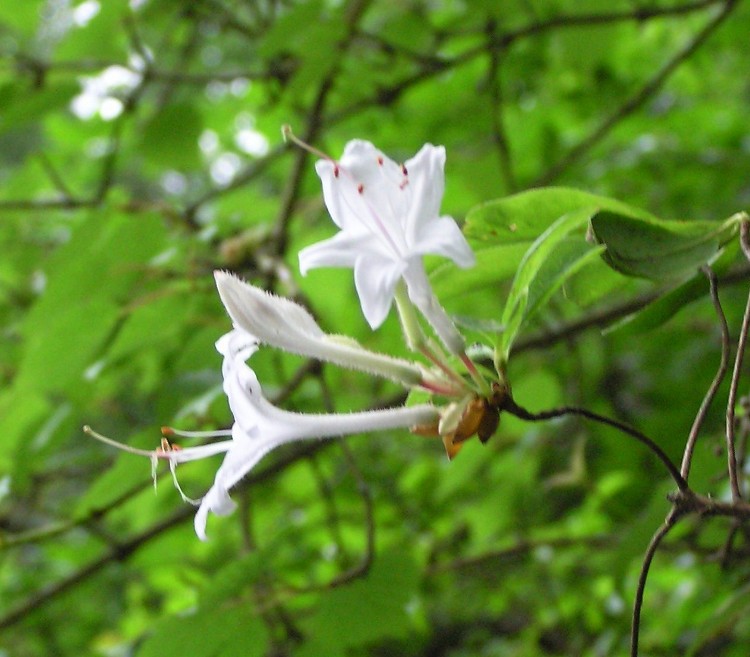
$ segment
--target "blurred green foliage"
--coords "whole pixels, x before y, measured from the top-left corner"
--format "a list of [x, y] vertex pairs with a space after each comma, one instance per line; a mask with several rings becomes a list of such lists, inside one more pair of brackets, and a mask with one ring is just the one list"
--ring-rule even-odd
[[[540, 185], [561, 185], [612, 198], [664, 219], [720, 221], [747, 207], [750, 191], [748, 4], [730, 0], [510, 0], [369, 1], [365, 0], [28, 0], [0, 5], [0, 656], [133, 655], [603, 656], [627, 654], [633, 596], [646, 545], [669, 509], [665, 497], [674, 487], [653, 455], [614, 430], [572, 419], [530, 424], [506, 415], [487, 446], [472, 440], [450, 464], [439, 442], [400, 432], [288, 447], [268, 457], [234, 494], [241, 508], [229, 518], [211, 518], [206, 544], [193, 535], [192, 514], [164, 476], [154, 496], [147, 460], [113, 452], [82, 434], [84, 423], [133, 446], [154, 448], [163, 424], [204, 430], [230, 424], [214, 341], [231, 327], [210, 276], [217, 267], [309, 304], [324, 328], [390, 353], [406, 354], [395, 317], [373, 334], [362, 319], [348, 271], [318, 270], [299, 277], [297, 250], [332, 234], [310, 155], [281, 143], [281, 124], [335, 157], [350, 138], [367, 138], [396, 160], [411, 157], [425, 141], [447, 146], [445, 212], [463, 221], [474, 206]], [[576, 403], [639, 427], [679, 463], [693, 417], [720, 361], [719, 326], [702, 277], [655, 305], [650, 319], [601, 332], [665, 291], [658, 283], [625, 279], [579, 251], [561, 251], [557, 270], [576, 275], [527, 293], [550, 299], [516, 334], [508, 370], [516, 400], [533, 410]], [[744, 657], [750, 638], [746, 528], [729, 543], [731, 520], [687, 518], [669, 536], [653, 563], [644, 603], [641, 642], [644, 654]], [[465, 272], [434, 262], [435, 289], [449, 311], [465, 322], [470, 339], [494, 341], [516, 269], [527, 247], [563, 212], [513, 228], [514, 240], [469, 231], [480, 264]], [[332, 367], [309, 368], [302, 359], [265, 349], [252, 362], [268, 396], [300, 411], [363, 409], [395, 399], [396, 386]], [[695, 491], [727, 496], [723, 429], [725, 383], [698, 442], [690, 482]], [[738, 334], [749, 281], [735, 247], [720, 261], [721, 295], [733, 337]], [[196, 497], [207, 490], [219, 461], [181, 466], [181, 485]]]

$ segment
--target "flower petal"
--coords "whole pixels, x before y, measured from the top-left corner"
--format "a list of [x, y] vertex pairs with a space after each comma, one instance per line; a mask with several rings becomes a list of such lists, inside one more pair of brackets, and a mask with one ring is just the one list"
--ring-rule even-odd
[[206, 540], [206, 526], [207, 516], [209, 512], [219, 515], [230, 515], [236, 507], [236, 503], [231, 500], [228, 493], [263, 457], [281, 443], [270, 439], [264, 440], [257, 437], [253, 439], [242, 434], [238, 426], [235, 435], [234, 446], [227, 454], [215, 477], [214, 483], [201, 501], [194, 522], [195, 532], [201, 540]]
[[363, 313], [370, 326], [374, 329], [380, 326], [386, 318], [392, 303], [396, 284], [401, 277], [406, 268], [406, 263], [383, 263], [380, 258], [363, 254], [357, 261], [354, 269], [355, 283]]
[[423, 232], [422, 228], [424, 224], [431, 222], [438, 216], [444, 192], [444, 168], [446, 157], [445, 147], [425, 144], [415, 156], [406, 162], [405, 166], [408, 173], [408, 185], [412, 200], [408, 214], [404, 219], [404, 225], [409, 243], [414, 246], [419, 245], [418, 238]]
[[415, 242], [416, 246], [415, 251], [424, 255], [431, 254], [442, 255], [452, 260], [459, 266], [463, 268], [469, 268], [476, 264], [475, 255], [453, 218], [445, 216], [433, 219], [429, 224], [423, 224]]
[[299, 253], [299, 264], [302, 275], [306, 275], [309, 270], [322, 266], [341, 267], [353, 267], [358, 257], [367, 244], [368, 238], [366, 234], [342, 231], [332, 237], [304, 248]]

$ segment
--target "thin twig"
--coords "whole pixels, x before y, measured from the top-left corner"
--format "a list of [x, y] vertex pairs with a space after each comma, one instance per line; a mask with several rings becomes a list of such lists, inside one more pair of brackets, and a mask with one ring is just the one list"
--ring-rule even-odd
[[[490, 60], [487, 83], [489, 87], [490, 107], [493, 140], [497, 151], [501, 176], [507, 193], [515, 192], [517, 188], [511, 157], [509, 142], [503, 119], [503, 102], [502, 80], [500, 74], [500, 51], [496, 48], [489, 48], [489, 54]], [[493, 20], [488, 27], [489, 38], [494, 39], [496, 31], [496, 26]]]
[[359, 562], [346, 571], [336, 576], [327, 584], [327, 588], [335, 588], [367, 574], [372, 564], [375, 554], [375, 531], [376, 533], [374, 502], [371, 490], [361, 470], [357, 464], [352, 451], [344, 441], [340, 441], [340, 445], [344, 453], [349, 468], [355, 479], [358, 492], [363, 502], [365, 526], [365, 548]]
[[553, 30], [564, 28], [587, 27], [629, 22], [643, 23], [649, 20], [693, 13], [704, 10], [718, 4], [724, 4], [727, 0], [700, 0], [696, 2], [666, 7], [638, 7], [617, 11], [597, 13], [586, 13], [562, 15], [538, 21], [509, 32], [501, 37], [504, 43], [541, 34]]
[[689, 491], [687, 483], [665, 452], [650, 438], [636, 429], [622, 422], [599, 414], [584, 408], [567, 406], [544, 411], [537, 413], [533, 413], [517, 405], [513, 398], [508, 398], [502, 410], [506, 411], [515, 416], [528, 421], [542, 421], [572, 415], [580, 416], [599, 423], [616, 429], [634, 438], [643, 444], [659, 458], [666, 468], [678, 487], [680, 491]]
[[653, 77], [649, 80], [634, 94], [627, 99], [610, 115], [603, 120], [593, 131], [550, 167], [529, 186], [535, 187], [548, 185], [560, 177], [564, 171], [577, 162], [616, 127], [624, 119], [644, 105], [658, 91], [677, 68], [698, 50], [698, 49], [727, 17], [736, 4], [736, 0], [727, 0], [719, 13], [711, 20], [693, 38], [659, 69]]
[[[362, 472], [357, 463], [353, 452], [347, 443], [342, 440], [339, 444], [346, 460], [349, 469], [355, 480], [358, 492], [363, 502], [365, 526], [365, 547], [360, 561], [346, 571], [339, 574], [329, 581], [325, 588], [334, 588], [367, 574], [372, 564], [375, 554], [375, 534], [376, 530], [374, 501], [371, 490]], [[317, 376], [323, 398], [326, 411], [330, 413], [335, 411], [334, 398], [324, 376], [323, 369], [318, 369]]]
[[[324, 110], [339, 73], [344, 52], [349, 48], [353, 40], [358, 22], [370, 4], [372, 0], [354, 0], [347, 9], [346, 33], [337, 46], [339, 56], [335, 58], [335, 63], [326, 74], [320, 84], [314, 101], [307, 115], [307, 123], [302, 140], [309, 144], [315, 143], [324, 125]], [[286, 252], [289, 227], [298, 198], [309, 155], [307, 150], [299, 148], [296, 152], [296, 156], [281, 199], [279, 212], [275, 221], [273, 233], [274, 254], [280, 256]]]
[[631, 630], [631, 642], [630, 657], [637, 657], [640, 631], [640, 626], [641, 612], [648, 573], [655, 554], [661, 542], [666, 536], [675, 524], [677, 520], [677, 514], [672, 510], [667, 516], [664, 522], [654, 534], [647, 548], [639, 576], [634, 602]]
[[[750, 294], [749, 294], [743, 318], [729, 390], [726, 413], [726, 437], [729, 481], [733, 500], [736, 501], [742, 499], [735, 447], [735, 409], [743, 359], [750, 327]], [[750, 261], [750, 222], [745, 220], [740, 223], [740, 244], [745, 255]]]
[[492, 567], [502, 561], [516, 560], [540, 548], [550, 548], [561, 549], [570, 547], [574, 548], [584, 546], [594, 549], [610, 546], [613, 542], [613, 536], [602, 534], [595, 534], [590, 536], [569, 536], [522, 539], [510, 546], [466, 557], [460, 557], [450, 561], [432, 563], [427, 570], [427, 574], [431, 575], [460, 570], [482, 567]]
[[60, 581], [44, 587], [19, 604], [9, 609], [0, 619], [0, 629], [4, 629], [13, 625], [63, 593], [94, 575], [111, 562], [125, 560], [146, 543], [159, 536], [166, 531], [178, 525], [193, 513], [193, 508], [189, 506], [182, 506], [174, 514], [127, 541], [112, 547], [102, 555], [72, 573]]
[[702, 402], [690, 431], [686, 444], [681, 465], [681, 473], [684, 479], [688, 479], [693, 454], [698, 435], [707, 415], [710, 406], [725, 375], [728, 368], [730, 345], [729, 331], [726, 319], [718, 294], [717, 278], [715, 273], [708, 265], [702, 268], [709, 281], [710, 295], [721, 327], [721, 354], [719, 368]]

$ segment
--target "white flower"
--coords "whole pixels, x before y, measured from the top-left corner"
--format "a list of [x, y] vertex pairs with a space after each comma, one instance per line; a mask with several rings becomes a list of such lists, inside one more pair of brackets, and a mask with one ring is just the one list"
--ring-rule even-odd
[[[441, 307], [436, 303], [422, 264], [422, 256], [429, 254], [444, 255], [465, 269], [475, 263], [474, 255], [454, 220], [439, 214], [444, 188], [445, 149], [428, 144], [402, 166], [386, 157], [369, 142], [354, 139], [348, 143], [340, 161], [322, 160], [317, 162], [316, 169], [323, 186], [324, 200], [334, 222], [342, 230], [333, 237], [303, 249], [299, 255], [302, 274], [313, 268], [323, 266], [352, 267], [363, 312], [371, 327], [376, 328], [383, 322], [392, 303], [397, 283], [403, 278], [412, 301], [420, 309], [447, 344], [456, 339], [455, 332]], [[446, 320], [451, 328], [443, 326]]]
[[[202, 435], [225, 436], [231, 433], [231, 439], [196, 447], [181, 449], [168, 446], [152, 451], [131, 448], [111, 440], [85, 427], [87, 433], [100, 440], [130, 452], [150, 457], [154, 464], [159, 460], [168, 460], [174, 477], [175, 465], [222, 453], [226, 455], [215, 476], [214, 483], [202, 500], [193, 502], [199, 506], [194, 522], [196, 534], [205, 541], [208, 512], [227, 516], [236, 506], [229, 496], [229, 492], [268, 452], [286, 443], [315, 438], [329, 438], [358, 433], [397, 428], [405, 428], [436, 421], [438, 413], [435, 407], [427, 404], [416, 406], [356, 413], [336, 414], [305, 414], [286, 411], [278, 408], [265, 399], [256, 375], [245, 361], [257, 350], [257, 340], [244, 330], [235, 329], [220, 338], [215, 345], [224, 358], [222, 369], [225, 391], [234, 420], [231, 432], [223, 431]], [[183, 498], [192, 502], [181, 490], [175, 476], [175, 483]]]
[[263, 397], [260, 385], [255, 374], [245, 361], [258, 348], [255, 339], [244, 331], [236, 329], [220, 338], [216, 347], [224, 357], [223, 369], [224, 387], [235, 422], [232, 428], [232, 445], [216, 475], [213, 485], [201, 502], [195, 520], [196, 533], [201, 539], [205, 539], [206, 518], [209, 511], [219, 515], [231, 513], [235, 507], [228, 493], [268, 452], [285, 443], [314, 438], [327, 438], [362, 432], [412, 426], [435, 418], [437, 411], [429, 405], [347, 414], [304, 414], [285, 411], [274, 406]]

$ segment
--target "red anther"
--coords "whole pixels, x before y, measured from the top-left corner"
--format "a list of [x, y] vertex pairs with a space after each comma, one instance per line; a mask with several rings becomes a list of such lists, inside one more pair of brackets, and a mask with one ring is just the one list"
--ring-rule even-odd
[[405, 165], [403, 163], [401, 166], [402, 172], [404, 176], [408, 176], [408, 171]]
[[162, 435], [162, 436], [167, 437], [173, 436], [174, 432], [173, 428], [166, 426], [162, 426], [160, 430]]
[[363, 194], [364, 189], [364, 185], [360, 183], [357, 188], [357, 190], [359, 194]]
[[378, 165], [382, 166], [384, 162], [384, 160], [383, 156], [378, 156], [377, 160], [378, 164]]
[[334, 165], [333, 173], [335, 178], [338, 178], [339, 176], [340, 171], [338, 165]]

